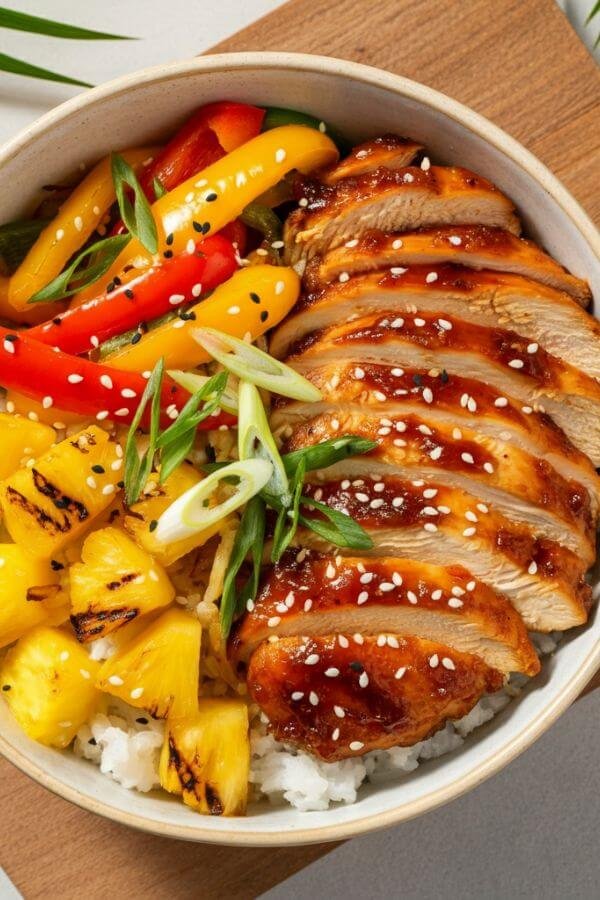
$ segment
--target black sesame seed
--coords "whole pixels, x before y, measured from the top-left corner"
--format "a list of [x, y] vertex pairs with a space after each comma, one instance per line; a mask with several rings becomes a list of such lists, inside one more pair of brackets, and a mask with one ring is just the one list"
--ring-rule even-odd
[[448, 383], [449, 379], [449, 375], [445, 369], [444, 368], [440, 374], [440, 379], [443, 384], [444, 384]]
[[208, 202], [212, 202], [216, 200], [218, 196], [216, 192], [211, 192], [205, 196], [205, 200]]
[[7, 684], [3, 684], [5, 685], [2, 685], [2, 691], [7, 692], [11, 690], [11, 685]]
[[260, 318], [261, 322], [265, 322], [268, 318], [269, 314], [267, 310], [263, 310], [260, 314]]
[[364, 672], [364, 666], [358, 661], [353, 661], [349, 663], [349, 667], [354, 671], [360, 673]]
[[94, 464], [91, 468], [94, 473], [100, 474], [104, 474], [106, 472], [105, 471], [104, 467], [98, 464]]
[[117, 482], [117, 487], [121, 489], [124, 488], [124, 481], [120, 480], [121, 481]]
[[145, 321], [141, 321], [138, 325], [138, 331], [143, 334], [147, 333], [148, 329], [148, 325]]
[[50, 562], [52, 570], [55, 571], [59, 571], [63, 569], [64, 569], [64, 565], [57, 560], [53, 559]]
[[422, 384], [422, 376], [418, 374], [414, 374], [416, 375], [413, 375], [413, 382], [415, 386], [420, 387]]
[[167, 246], [171, 246], [173, 243], [174, 239], [174, 235], [173, 233], [169, 233], [166, 237], [165, 242]]
[[106, 293], [110, 293], [114, 291], [116, 286], [113, 280], [107, 285], [106, 289]]
[[145, 717], [138, 717], [137, 719], [136, 717], [136, 722], [140, 724], [148, 724], [148, 719]]
[[204, 222], [202, 226], [202, 234], [206, 235], [210, 230], [211, 226], [210, 222]]
[[133, 345], [138, 344], [142, 337], [142, 335], [140, 332], [136, 332], [131, 339], [131, 344]]
[[149, 524], [149, 531], [152, 532], [156, 529], [158, 525], [158, 521], [154, 519]]
[[7, 334], [4, 339], [7, 341], [11, 342], [15, 342], [18, 340], [18, 336], [14, 334]]
[[163, 256], [168, 259], [172, 258], [173, 254], [174, 253], [170, 250], [166, 250], [165, 252], [164, 250]]
[[209, 443], [206, 444], [205, 450], [208, 461], [212, 463], [216, 462], [216, 451], [213, 445]]
[[52, 321], [54, 325], [59, 326], [62, 324], [62, 321], [60, 317], [57, 317], [52, 320]]
[[196, 221], [193, 221], [193, 229], [197, 232], [202, 233], [202, 228], [203, 228], [202, 224]]
[[261, 300], [260, 296], [256, 293], [254, 292], [250, 292], [250, 298], [254, 303], [259, 304], [260, 304]]
[[64, 498], [58, 498], [53, 500], [54, 505], [58, 509], [67, 509], [69, 504], [68, 502], [69, 501]]
[[93, 737], [88, 740], [88, 744], [95, 746], [97, 745], [97, 742], [95, 738]]
[[125, 296], [129, 299], [134, 299], [134, 292], [130, 289], [129, 288], [124, 291]]
[[187, 312], [185, 310], [181, 310], [178, 315], [181, 320], [186, 321], [191, 320], [195, 320], [196, 316], [195, 312], [191, 311]]
[[120, 286], [122, 283], [121, 279], [117, 276], [115, 276], [114, 280], [113, 278], [114, 283], [116, 286]]

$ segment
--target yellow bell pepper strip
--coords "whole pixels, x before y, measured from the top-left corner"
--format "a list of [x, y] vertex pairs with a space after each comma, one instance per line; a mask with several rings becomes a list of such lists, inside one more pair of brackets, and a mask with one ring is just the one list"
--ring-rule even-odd
[[[168, 257], [182, 253], [197, 240], [199, 234], [213, 234], [238, 217], [248, 205], [268, 189], [276, 184], [293, 168], [306, 174], [336, 161], [339, 154], [334, 144], [327, 136], [316, 130], [299, 125], [289, 125], [262, 133], [187, 180], [152, 204], [152, 211], [157, 227], [160, 253]], [[133, 239], [124, 249], [105, 276], [108, 282], [121, 275], [128, 264], [141, 268], [151, 264], [152, 257], [137, 239]]]
[[120, 348], [102, 362], [106, 365], [139, 372], [151, 370], [160, 357], [164, 357], [165, 368], [189, 369], [208, 361], [212, 358], [192, 337], [191, 332], [199, 327], [214, 327], [240, 338], [249, 335], [252, 341], [282, 320], [297, 300], [300, 290], [300, 279], [292, 268], [265, 265], [245, 268], [238, 271], [226, 282], [215, 289], [211, 296], [187, 310], [184, 318], [177, 318], [148, 331], [137, 343]]
[[[10, 280], [8, 298], [10, 305], [19, 311], [26, 307], [31, 296], [46, 285], [61, 272], [68, 261], [84, 244], [101, 223], [105, 214], [115, 200], [115, 192], [111, 175], [109, 158], [105, 158], [93, 169], [73, 191], [61, 207], [57, 215], [42, 232]], [[123, 151], [122, 155], [130, 165], [139, 169], [143, 162], [151, 158], [156, 148], [137, 148]]]
[[45, 405], [42, 401], [33, 399], [22, 393], [8, 389], [6, 393], [5, 404], [7, 412], [15, 415], [24, 417], [33, 422], [49, 425], [57, 429], [75, 425], [83, 426], [86, 422], [94, 421], [94, 415], [83, 416], [52, 406]]
[[37, 324], [44, 321], [50, 317], [54, 311], [61, 311], [64, 307], [63, 303], [52, 304], [28, 305], [24, 309], [20, 310], [15, 309], [9, 302], [9, 289], [10, 279], [6, 276], [0, 276], [0, 319], [7, 320], [21, 324]]

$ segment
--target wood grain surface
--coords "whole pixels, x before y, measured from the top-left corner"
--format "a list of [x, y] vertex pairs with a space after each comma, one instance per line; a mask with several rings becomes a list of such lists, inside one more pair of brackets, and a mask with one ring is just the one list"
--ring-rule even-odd
[[[378, 66], [425, 83], [465, 103], [503, 127], [546, 163], [562, 180], [597, 222], [600, 218], [600, 73], [553, 0], [391, 0], [294, 0], [218, 46], [217, 50], [281, 50], [328, 54]], [[276, 850], [229, 849], [188, 844], [138, 833], [91, 815], [46, 792], [5, 762], [0, 760], [0, 862], [26, 899], [117, 898], [253, 898], [332, 849], [332, 845]]]

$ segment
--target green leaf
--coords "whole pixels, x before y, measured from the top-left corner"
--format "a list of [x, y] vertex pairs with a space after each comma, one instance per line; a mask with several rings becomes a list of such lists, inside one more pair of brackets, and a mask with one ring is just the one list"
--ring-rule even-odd
[[277, 563], [295, 536], [299, 521], [300, 503], [306, 470], [304, 458], [297, 465], [294, 474], [292, 484], [292, 500], [290, 506], [281, 509], [278, 515], [274, 531], [271, 555], [272, 562]]
[[43, 230], [50, 222], [51, 218], [36, 219], [11, 222], [0, 226], [0, 255], [4, 260], [11, 274], [17, 269]]
[[287, 473], [292, 476], [301, 462], [303, 463], [306, 471], [310, 471], [328, 467], [351, 456], [367, 453], [377, 447], [377, 442], [351, 435], [346, 435], [341, 437], [328, 440], [312, 446], [300, 449], [283, 455], [282, 459]]
[[[128, 433], [125, 450], [124, 480], [127, 505], [132, 506], [138, 499], [152, 469], [160, 420], [160, 413], [161, 391], [165, 360], [161, 357], [156, 364], [148, 380]], [[148, 448], [141, 458], [138, 453], [136, 438], [136, 433], [147, 405], [152, 399], [150, 434]]]
[[[111, 157], [111, 170], [118, 204], [122, 220], [128, 229], [151, 254], [157, 253], [158, 248], [158, 237], [156, 225], [152, 213], [150, 205], [140, 185], [134, 170], [119, 154], [113, 153]], [[134, 195], [133, 204], [128, 194], [128, 188], [132, 190]]]
[[595, 16], [600, 12], [600, 0], [596, 0], [596, 1], [589, 14], [585, 22], [586, 25], [590, 23]]
[[326, 540], [340, 547], [365, 550], [373, 547], [372, 539], [359, 523], [352, 518], [332, 508], [309, 497], [301, 496], [301, 504], [314, 509], [321, 513], [326, 520], [304, 516], [301, 512], [299, 519], [300, 523], [316, 533]]
[[154, 177], [152, 183], [155, 196], [156, 200], [157, 200], [164, 196], [167, 192], [166, 188], [163, 185], [158, 177]]
[[54, 72], [34, 65], [2, 53], [0, 53], [0, 71], [48, 81], [56, 82], [86, 87], [94, 87], [90, 83]]
[[[131, 238], [129, 234], [110, 236], [85, 248], [66, 269], [43, 288], [30, 297], [28, 303], [48, 302], [63, 299], [93, 284], [105, 274]], [[93, 255], [98, 256], [90, 265], [78, 272], [82, 262]], [[71, 286], [71, 281], [76, 283]]]
[[[243, 612], [249, 600], [254, 601], [258, 589], [265, 531], [265, 504], [259, 496], [254, 496], [246, 505], [241, 518], [224, 582], [220, 608], [221, 631], [224, 638], [228, 637], [235, 616]], [[236, 594], [235, 583], [238, 573], [249, 553], [251, 554], [252, 564], [252, 573], [238, 594]]]
[[95, 31], [31, 15], [2, 7], [0, 7], [0, 27], [21, 31], [68, 39], [87, 40], [135, 40], [136, 38]]

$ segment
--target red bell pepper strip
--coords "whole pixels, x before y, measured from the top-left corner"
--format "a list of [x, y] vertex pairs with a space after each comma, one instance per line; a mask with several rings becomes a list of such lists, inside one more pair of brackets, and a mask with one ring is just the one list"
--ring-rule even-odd
[[[130, 423], [137, 411], [147, 380], [140, 374], [107, 367], [80, 357], [71, 356], [32, 339], [27, 331], [13, 332], [0, 326], [0, 384], [5, 388], [15, 390], [42, 403], [47, 408], [52, 406], [101, 420], [110, 419], [117, 423]], [[161, 395], [161, 426], [166, 427], [173, 422], [191, 395], [166, 375], [163, 380]], [[228, 414], [219, 413], [219, 416], [210, 416], [197, 427], [203, 430], [213, 429], [236, 421]], [[149, 423], [148, 408], [141, 424], [146, 428]]]
[[219, 234], [206, 239], [197, 245], [196, 252], [165, 260], [146, 270], [142, 270], [134, 279], [77, 307], [73, 307], [43, 324], [34, 327], [27, 333], [30, 338], [59, 348], [67, 353], [79, 354], [98, 347], [101, 342], [134, 328], [140, 324], [156, 318], [214, 288], [229, 278], [237, 268], [236, 255], [232, 244]]

